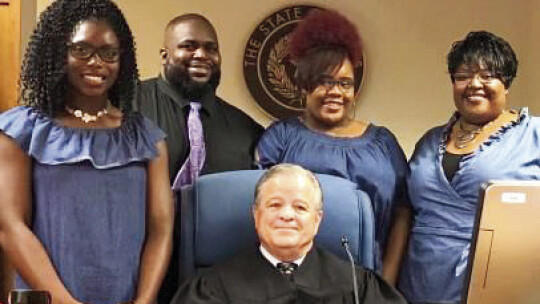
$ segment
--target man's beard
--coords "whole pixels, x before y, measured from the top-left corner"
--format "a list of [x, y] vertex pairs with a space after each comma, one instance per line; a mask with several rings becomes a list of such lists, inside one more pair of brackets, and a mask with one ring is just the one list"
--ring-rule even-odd
[[211, 75], [208, 81], [204, 83], [197, 82], [191, 79], [188, 72], [184, 68], [175, 66], [168, 64], [170, 65], [165, 66], [165, 76], [171, 85], [172, 85], [186, 98], [190, 100], [200, 100], [205, 95], [209, 93], [214, 93], [220, 81], [221, 71], [219, 67], [214, 65], [212, 68]]

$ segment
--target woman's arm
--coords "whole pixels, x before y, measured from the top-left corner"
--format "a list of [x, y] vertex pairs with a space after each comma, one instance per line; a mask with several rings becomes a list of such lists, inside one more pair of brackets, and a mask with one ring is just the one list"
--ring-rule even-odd
[[256, 152], [256, 156], [259, 167], [263, 169], [267, 169], [277, 164], [282, 162], [284, 152], [286, 144], [285, 140], [283, 139], [284, 127], [284, 122], [278, 122], [273, 124], [264, 132], [259, 141], [257, 145]]
[[408, 166], [405, 155], [395, 136], [388, 129], [384, 129], [388, 135], [383, 137], [386, 141], [387, 150], [390, 156], [390, 160], [396, 173], [395, 192], [394, 196], [395, 200], [392, 217], [390, 224], [390, 231], [383, 257], [383, 264], [382, 277], [392, 285], [396, 285], [403, 256], [406, 250], [412, 219], [412, 211], [410, 203], [408, 199], [408, 194], [406, 180]]
[[403, 256], [406, 250], [412, 219], [412, 212], [410, 204], [401, 202], [396, 207], [395, 214], [383, 259], [383, 271], [382, 275], [384, 279], [392, 285], [396, 285]]
[[72, 297], [59, 278], [45, 250], [40, 242], [29, 227], [32, 212], [31, 195], [31, 160], [12, 139], [0, 133], [0, 210], [2, 210], [0, 218], [0, 245], [11, 263], [28, 284], [34, 289], [47, 290], [51, 293], [54, 304], [75, 304], [80, 303]]
[[163, 278], [166, 272], [169, 261], [172, 245], [172, 237], [174, 214], [174, 209], [168, 171], [168, 160], [166, 142], [162, 141], [157, 144], [159, 155], [156, 159], [151, 160], [148, 166], [148, 188], [147, 219], [146, 238], [142, 256], [137, 293], [135, 300], [135, 304], [150, 304], [154, 303]]

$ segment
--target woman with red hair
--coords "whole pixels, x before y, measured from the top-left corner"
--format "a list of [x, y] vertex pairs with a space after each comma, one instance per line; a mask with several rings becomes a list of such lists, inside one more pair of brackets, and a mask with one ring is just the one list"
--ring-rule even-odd
[[407, 165], [405, 156], [395, 137], [388, 129], [364, 121], [354, 120], [353, 115], [360, 83], [359, 74], [362, 56], [361, 42], [356, 27], [342, 15], [333, 10], [314, 10], [303, 19], [289, 38], [289, 51], [297, 67], [296, 82], [301, 91], [305, 109], [302, 116], [274, 123], [265, 133], [258, 146], [261, 167], [267, 168], [279, 163], [295, 163], [315, 172], [339, 176], [353, 181], [370, 196], [374, 210], [376, 228], [375, 267], [379, 274], [382, 270], [383, 247], [385, 248], [389, 233], [390, 223], [396, 203], [405, 197], [404, 180]]

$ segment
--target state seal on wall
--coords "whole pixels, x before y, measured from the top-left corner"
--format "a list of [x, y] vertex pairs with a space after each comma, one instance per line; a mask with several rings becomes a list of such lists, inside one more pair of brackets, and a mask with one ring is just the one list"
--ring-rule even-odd
[[[303, 112], [301, 93], [294, 81], [296, 66], [290, 59], [288, 52], [288, 38], [291, 32], [295, 29], [298, 22], [312, 9], [324, 9], [316, 6], [290, 6], [273, 13], [260, 22], [247, 41], [243, 58], [243, 67], [246, 84], [257, 105], [273, 118], [280, 119], [297, 116]], [[359, 73], [360, 78], [355, 81], [360, 83], [363, 73]]]

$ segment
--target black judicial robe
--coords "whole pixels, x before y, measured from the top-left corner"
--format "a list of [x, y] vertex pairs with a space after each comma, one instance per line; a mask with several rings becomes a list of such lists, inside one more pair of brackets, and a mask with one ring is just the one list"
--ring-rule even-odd
[[[248, 115], [217, 96], [213, 92], [209, 92], [200, 99], [202, 107], [200, 116], [204, 131], [204, 140], [206, 147], [206, 158], [201, 174], [208, 174], [233, 170], [254, 169], [254, 151], [257, 143], [264, 129]], [[170, 180], [172, 184], [178, 172], [189, 155], [190, 149], [187, 127], [187, 120], [190, 109], [189, 105], [190, 101], [167, 82], [160, 77], [156, 77], [141, 82], [138, 88], [137, 96], [134, 108], [159, 126], [167, 135], [166, 141], [168, 146]]]
[[[283, 276], [256, 249], [242, 254], [223, 264], [218, 265], [192, 279], [180, 287], [171, 304], [228, 303], [234, 304], [259, 303], [278, 304], [307, 303], [311, 304], [320, 303], [354, 303], [353, 282], [350, 264], [320, 249], [314, 249], [310, 251], [296, 272], [292, 280]], [[380, 304], [407, 303], [404, 299], [396, 290], [377, 275], [370, 271], [357, 266], [356, 271], [358, 282], [359, 303], [368, 304], [376, 303]]]

